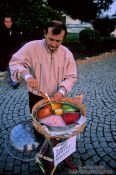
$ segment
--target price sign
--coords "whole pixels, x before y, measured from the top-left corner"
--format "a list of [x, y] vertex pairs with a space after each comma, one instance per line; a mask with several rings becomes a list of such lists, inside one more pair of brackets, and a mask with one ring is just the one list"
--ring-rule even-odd
[[74, 136], [65, 141], [59, 144], [57, 145], [59, 146], [53, 147], [54, 161], [54, 165], [56, 166], [70, 155], [74, 152], [76, 151], [76, 137], [78, 136]]

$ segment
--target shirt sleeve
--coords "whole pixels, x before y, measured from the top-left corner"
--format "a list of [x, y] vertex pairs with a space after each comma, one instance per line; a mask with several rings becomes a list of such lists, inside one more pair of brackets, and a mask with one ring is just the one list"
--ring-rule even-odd
[[71, 56], [69, 56], [66, 68], [65, 73], [64, 79], [59, 83], [59, 90], [62, 86], [64, 88], [66, 93], [68, 93], [72, 90], [73, 86], [77, 79], [77, 66], [72, 54], [69, 55]]
[[67, 92], [65, 88], [64, 87], [60, 87], [60, 89], [58, 90], [61, 94], [62, 93], [63, 96], [65, 96]]
[[11, 78], [16, 81], [26, 80], [25, 79], [27, 76], [30, 77], [28, 76], [32, 77], [31, 73], [30, 72], [31, 63], [29, 53], [30, 48], [29, 50], [30, 45], [28, 44], [26, 44], [14, 54], [11, 59], [9, 65], [11, 73]]

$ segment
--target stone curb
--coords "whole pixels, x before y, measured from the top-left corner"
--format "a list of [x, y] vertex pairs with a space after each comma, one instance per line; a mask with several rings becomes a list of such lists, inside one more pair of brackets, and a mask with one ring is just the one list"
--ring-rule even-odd
[[91, 62], [99, 61], [103, 59], [110, 58], [115, 55], [116, 55], [116, 50], [111, 50], [113, 51], [103, 53], [99, 55], [91, 57], [87, 57], [83, 60], [80, 59], [75, 62], [78, 64], [85, 64]]

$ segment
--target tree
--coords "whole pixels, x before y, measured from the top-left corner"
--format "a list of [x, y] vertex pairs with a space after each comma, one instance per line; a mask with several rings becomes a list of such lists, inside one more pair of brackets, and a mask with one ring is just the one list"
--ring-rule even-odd
[[75, 19], [79, 19], [83, 21], [87, 21], [90, 20], [88, 21], [95, 19], [99, 13], [100, 14], [102, 11], [103, 10], [107, 10], [111, 4], [112, 4], [114, 0], [73, 0], [69, 1], [65, 0], [48, 0], [48, 4], [53, 8], [57, 10], [62, 11], [66, 14], [70, 16], [71, 18]]
[[98, 10], [99, 8], [99, 12], [100, 14], [102, 9], [103, 10], [105, 11], [109, 9], [111, 4], [116, 0], [95, 0], [95, 1], [97, 4]]
[[[31, 0], [14, 0], [16, 1], [10, 0], [1, 0], [0, 7], [0, 14], [1, 18], [3, 17], [7, 14], [9, 14], [13, 16], [17, 24], [24, 32], [27, 37], [26, 37], [28, 40], [41, 37], [43, 33], [42, 32], [43, 27], [49, 20], [57, 18], [62, 20], [62, 13], [58, 11], [54, 10], [50, 7], [48, 6], [47, 2], [44, 2], [44, 0], [35, 0], [37, 1]], [[2, 22], [2, 19], [1, 20]]]
[[53, 8], [60, 11], [61, 9], [67, 16], [68, 14], [71, 18], [75, 19], [79, 19], [83, 21], [87, 21], [93, 19], [91, 18], [95, 19], [96, 18], [97, 10], [97, 6], [96, 4], [91, 1], [93, 0], [73, 0], [69, 1], [65, 0], [58, 0], [60, 1], [54, 0], [48, 0], [48, 4]]
[[96, 31], [92, 29], [88, 28], [81, 30], [81, 32], [79, 34], [79, 41], [86, 46], [87, 50], [89, 54], [89, 56], [92, 56], [93, 51], [94, 51], [97, 40], [101, 39], [100, 38], [100, 34]]
[[93, 27], [97, 32], [98, 30], [100, 34], [105, 37], [109, 37], [111, 32], [113, 32], [115, 29], [115, 25], [116, 25], [114, 20], [112, 19], [107, 18], [109, 17], [104, 17], [106, 18], [96, 19], [93, 23]]
[[72, 0], [70, 1], [64, 0], [18, 0], [1, 0], [0, 3], [0, 22], [2, 21], [2, 17], [4, 17], [7, 13], [11, 15], [15, 18], [16, 23], [24, 30], [25, 30], [25, 36], [26, 34], [29, 40], [35, 38], [41, 37], [42, 35], [42, 29], [44, 24], [50, 20], [54, 19], [58, 19], [63, 20], [63, 15], [64, 13], [70, 16], [74, 19], [79, 19], [83, 21], [89, 21], [96, 18], [96, 14], [103, 8], [107, 9], [113, 0]]

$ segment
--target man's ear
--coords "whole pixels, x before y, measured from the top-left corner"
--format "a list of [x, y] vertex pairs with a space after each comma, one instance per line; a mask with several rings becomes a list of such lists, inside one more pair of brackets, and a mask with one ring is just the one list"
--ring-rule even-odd
[[46, 32], [47, 31], [43, 30], [44, 34], [44, 37], [46, 37]]

